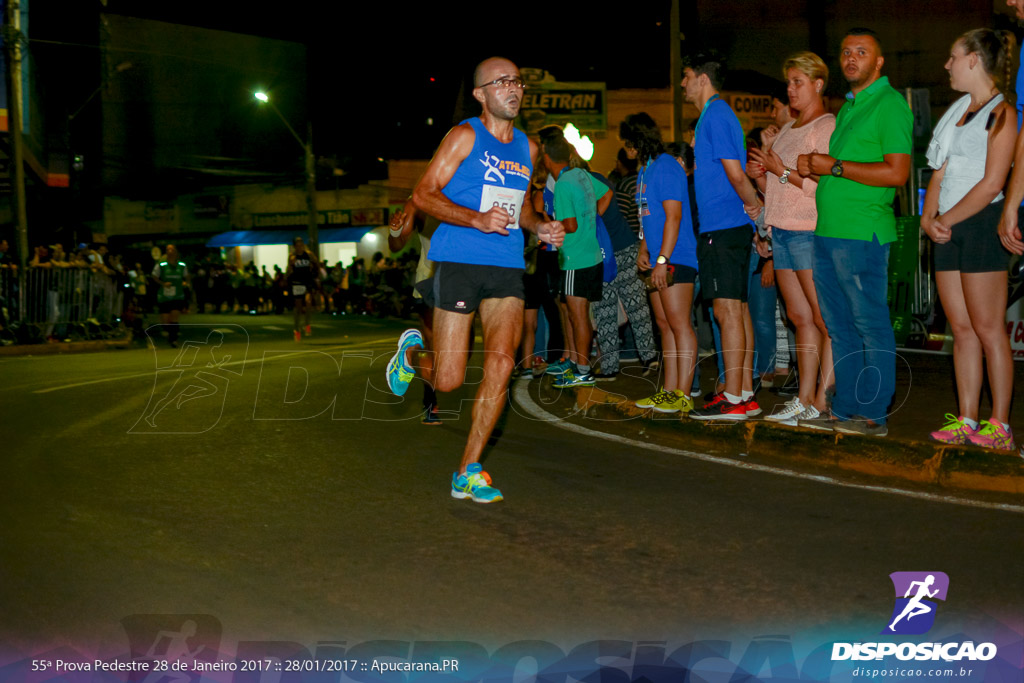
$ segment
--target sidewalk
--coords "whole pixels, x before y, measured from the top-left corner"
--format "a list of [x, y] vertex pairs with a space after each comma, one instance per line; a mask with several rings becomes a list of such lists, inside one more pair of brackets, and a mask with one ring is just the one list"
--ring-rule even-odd
[[50, 355], [68, 353], [94, 352], [112, 349], [122, 349], [131, 347], [132, 341], [130, 337], [102, 340], [94, 340], [74, 342], [59, 342], [35, 344], [16, 344], [9, 346], [0, 346], [0, 357], [9, 356], [19, 356]]
[[[897, 395], [887, 437], [866, 437], [802, 429], [768, 422], [761, 417], [739, 422], [703, 422], [636, 408], [633, 401], [654, 393], [657, 376], [642, 377], [640, 365], [623, 365], [617, 379], [588, 388], [560, 391], [552, 387], [552, 377], [531, 381], [530, 393], [540, 399], [546, 411], [593, 429], [663, 445], [738, 458], [748, 462], [796, 466], [816, 473], [874, 480], [899, 479], [903, 484], [953, 495], [959, 493], [1017, 505], [1024, 503], [1024, 459], [1014, 452], [995, 451], [969, 446], [948, 446], [929, 440], [929, 433], [943, 425], [945, 413], [956, 413], [951, 356], [912, 353], [900, 348], [897, 372]], [[1011, 411], [1011, 426], [1015, 431], [1018, 449], [1024, 439], [1024, 391], [1017, 391]], [[767, 416], [789, 398], [763, 388], [756, 398]], [[713, 390], [713, 359], [702, 360], [702, 392]], [[988, 397], [982, 397], [981, 418], [988, 417]], [[698, 408], [703, 399], [695, 397]]]

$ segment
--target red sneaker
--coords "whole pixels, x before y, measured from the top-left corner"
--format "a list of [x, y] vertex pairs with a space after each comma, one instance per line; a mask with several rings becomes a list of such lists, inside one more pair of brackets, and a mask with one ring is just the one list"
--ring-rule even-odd
[[755, 417], [760, 415], [764, 412], [753, 397], [743, 404], [745, 408], [745, 414], [749, 417]]
[[747, 407], [749, 402], [742, 402], [737, 404], [733, 404], [728, 401], [723, 394], [716, 394], [710, 402], [700, 409], [694, 410], [689, 413], [690, 419], [705, 420], [747, 420]]

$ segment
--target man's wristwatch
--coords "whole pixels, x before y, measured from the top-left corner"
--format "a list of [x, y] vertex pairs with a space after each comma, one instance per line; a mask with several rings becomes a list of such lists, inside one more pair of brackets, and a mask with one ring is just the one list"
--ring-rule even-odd
[[659, 254], [656, 260], [656, 264], [659, 265], [667, 264], [668, 263], [668, 259], [664, 256]]
[[784, 172], [779, 178], [780, 184], [787, 184], [790, 175], [793, 169], [785, 168]]
[[837, 159], [832, 167], [831, 172], [834, 177], [843, 177], [843, 164], [842, 160]]

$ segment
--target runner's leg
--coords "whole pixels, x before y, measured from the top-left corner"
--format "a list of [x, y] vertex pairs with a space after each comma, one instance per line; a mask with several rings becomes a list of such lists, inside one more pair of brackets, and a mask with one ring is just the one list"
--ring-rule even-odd
[[483, 299], [479, 309], [483, 328], [484, 350], [484, 374], [474, 402], [470, 432], [459, 470], [464, 473], [469, 464], [478, 462], [497, 421], [504, 409], [509, 378], [514, 364], [515, 352], [520, 340], [522, 328], [523, 300], [515, 297], [507, 297], [499, 299]]

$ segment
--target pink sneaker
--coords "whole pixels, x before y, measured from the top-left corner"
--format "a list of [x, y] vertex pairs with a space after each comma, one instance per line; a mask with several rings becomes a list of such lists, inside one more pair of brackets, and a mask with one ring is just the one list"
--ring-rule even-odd
[[982, 421], [980, 429], [975, 433], [968, 436], [968, 439], [971, 444], [982, 447], [1003, 450], [1013, 450], [1015, 449], [1012, 431], [1008, 425], [1003, 425], [996, 422]]
[[964, 419], [951, 414], [945, 414], [946, 423], [938, 430], [930, 433], [931, 439], [947, 444], [962, 445], [969, 443], [969, 437], [977, 432], [962, 420]]

